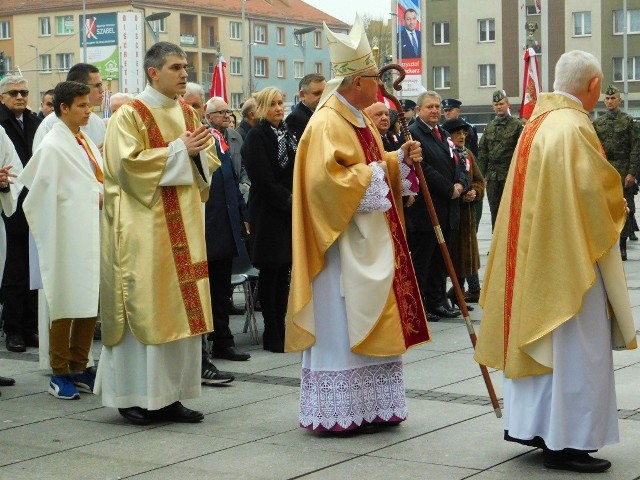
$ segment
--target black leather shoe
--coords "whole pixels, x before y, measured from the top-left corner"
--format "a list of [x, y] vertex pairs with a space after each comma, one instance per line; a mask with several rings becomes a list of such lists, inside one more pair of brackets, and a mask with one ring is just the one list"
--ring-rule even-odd
[[4, 377], [0, 376], [0, 386], [11, 386], [15, 384], [15, 380], [12, 378]]
[[604, 472], [611, 467], [611, 462], [607, 460], [591, 457], [587, 452], [571, 451], [569, 454], [564, 451], [551, 451], [549, 450], [544, 452], [544, 466], [551, 469], [557, 469], [583, 473], [597, 473]]
[[39, 335], [36, 333], [31, 333], [33, 334], [28, 334], [24, 336], [25, 344], [28, 347], [38, 348], [39, 346]]
[[151, 424], [153, 420], [151, 413], [146, 409], [139, 407], [131, 407], [129, 408], [122, 408], [118, 409], [120, 415], [124, 417], [127, 421], [133, 424], [143, 426]]
[[440, 317], [434, 314], [427, 312], [427, 321], [432, 322], [438, 322], [440, 321]]
[[638, 237], [637, 236], [634, 231], [634, 233], [632, 233], [629, 237], [628, 236], [629, 240], [635, 241], [638, 241]]
[[10, 333], [12, 334], [7, 334], [6, 339], [6, 347], [8, 351], [15, 352], [26, 352], [26, 345], [23, 338], [21, 334], [17, 333]]
[[212, 357], [214, 358], [225, 359], [233, 361], [244, 361], [248, 360], [251, 356], [249, 353], [240, 351], [234, 346], [230, 346], [225, 348], [219, 349], [213, 349]]
[[245, 313], [245, 308], [243, 308], [239, 307], [234, 304], [231, 304], [229, 311], [229, 315], [244, 315]]
[[429, 314], [430, 313], [434, 314], [442, 318], [456, 318], [460, 316], [460, 312], [456, 310], [450, 309], [447, 308], [441, 305], [438, 306], [430, 310]]
[[153, 416], [159, 420], [170, 421], [180, 423], [198, 423], [204, 419], [204, 415], [200, 412], [189, 409], [179, 402], [174, 402], [174, 403], [159, 410], [152, 412]]

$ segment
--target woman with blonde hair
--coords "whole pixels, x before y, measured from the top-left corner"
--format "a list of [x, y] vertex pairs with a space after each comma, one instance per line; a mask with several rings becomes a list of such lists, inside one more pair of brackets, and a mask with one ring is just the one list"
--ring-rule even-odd
[[268, 87], [253, 95], [257, 104], [256, 115], [259, 120], [258, 125], [249, 131], [243, 143], [242, 152], [246, 169], [252, 184], [249, 196], [249, 212], [251, 228], [251, 260], [260, 271], [258, 293], [264, 319], [265, 328], [263, 338], [263, 349], [275, 352], [284, 352], [284, 326], [289, 288], [289, 277], [291, 265], [291, 204], [293, 173], [296, 145], [295, 139], [290, 135], [283, 120], [285, 111], [283, 93], [275, 87]]

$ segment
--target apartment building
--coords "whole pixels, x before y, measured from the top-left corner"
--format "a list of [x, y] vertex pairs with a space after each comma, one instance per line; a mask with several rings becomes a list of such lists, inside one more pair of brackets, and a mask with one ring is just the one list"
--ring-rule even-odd
[[[108, 90], [135, 93], [144, 88], [145, 81], [142, 62], [146, 49], [157, 41], [168, 41], [179, 45], [185, 50], [189, 64], [189, 80], [202, 84], [209, 91], [213, 70], [221, 54], [227, 62], [227, 84], [229, 101], [234, 109], [253, 92], [267, 86], [276, 86], [285, 92], [289, 105], [297, 102], [298, 82], [305, 74], [315, 72], [330, 76], [329, 55], [321, 25], [324, 21], [333, 29], [347, 31], [349, 25], [299, 0], [194, 0], [184, 3], [161, 0], [146, 3], [129, 0], [87, 0], [83, 11], [81, 2], [66, 0], [32, 0], [27, 1], [0, 0], [0, 51], [4, 51], [4, 70], [9, 73], [20, 73], [29, 80], [31, 92], [44, 92], [66, 78], [66, 73], [73, 64], [84, 61], [98, 65]], [[31, 107], [36, 107], [40, 95], [31, 95]]]

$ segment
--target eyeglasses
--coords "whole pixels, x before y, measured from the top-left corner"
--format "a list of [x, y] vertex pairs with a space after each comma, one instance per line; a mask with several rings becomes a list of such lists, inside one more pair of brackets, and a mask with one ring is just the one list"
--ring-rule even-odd
[[88, 83], [87, 85], [91, 87], [95, 87], [95, 88], [99, 89], [103, 87], [103, 82], [99, 82], [97, 83]]
[[218, 110], [214, 111], [206, 112], [211, 114], [218, 113], [224, 116], [225, 115], [230, 115], [234, 112], [231, 110]]
[[29, 94], [29, 90], [24, 89], [22, 90], [10, 90], [3, 93], [4, 94], [6, 94], [12, 97], [17, 97], [19, 93], [22, 97], [27, 97]]

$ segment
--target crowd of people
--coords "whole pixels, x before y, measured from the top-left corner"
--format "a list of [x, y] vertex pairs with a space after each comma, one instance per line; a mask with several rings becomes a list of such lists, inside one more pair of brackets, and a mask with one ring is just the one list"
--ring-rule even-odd
[[[144, 426], [159, 421], [198, 423], [205, 417], [181, 402], [199, 396], [202, 384], [230, 383], [234, 376], [215, 367], [214, 360], [248, 361], [252, 356], [237, 347], [228, 322], [233, 306], [231, 280], [234, 259], [248, 255], [260, 274], [255, 288], [264, 320], [263, 349], [273, 353], [302, 351], [299, 423], [305, 429], [336, 434], [371, 433], [398, 425], [408, 417], [401, 354], [432, 339], [428, 321], [460, 317], [460, 304], [451, 288], [440, 243], [445, 240], [466, 303], [481, 302], [483, 313], [476, 358], [479, 363], [504, 371], [505, 439], [543, 449], [546, 467], [582, 472], [606, 471], [611, 463], [588, 454], [618, 439], [611, 348], [636, 348], [635, 334], [621, 261], [626, 259], [626, 240], [634, 235], [633, 198], [640, 158], [640, 138], [634, 120], [619, 110], [620, 92], [612, 85], [605, 92], [606, 113], [592, 123], [588, 116], [599, 100], [603, 74], [596, 58], [580, 50], [563, 54], [556, 67], [554, 93], [542, 94], [529, 122], [511, 116], [507, 92], [498, 89], [491, 98], [495, 116], [481, 136], [461, 115], [462, 102], [427, 90], [397, 112], [378, 100], [380, 76], [360, 18], [347, 35], [326, 28], [334, 78], [311, 74], [299, 81], [299, 102], [287, 116], [283, 91], [267, 86], [242, 104], [240, 124], [223, 97], [206, 98], [201, 86], [188, 82], [186, 53], [176, 45], [159, 41], [145, 55], [146, 89], [138, 95], [113, 94], [107, 122], [91, 111], [102, 102], [104, 88], [98, 68], [83, 62], [70, 69], [66, 80], [44, 94], [38, 115], [28, 108], [29, 91], [24, 77], [8, 76], [0, 81], [0, 202], [0, 241], [2, 320], [8, 351], [19, 352], [36, 345], [51, 372], [48, 393], [59, 399], [80, 399], [80, 393], [94, 393], [131, 423]], [[489, 202], [493, 235], [486, 273], [481, 286], [477, 233], [485, 192]], [[441, 228], [435, 229], [418, 182], [424, 178]], [[96, 372], [89, 354], [96, 331], [104, 344]], [[13, 385], [13, 379], [0, 376], [0, 387]]]

